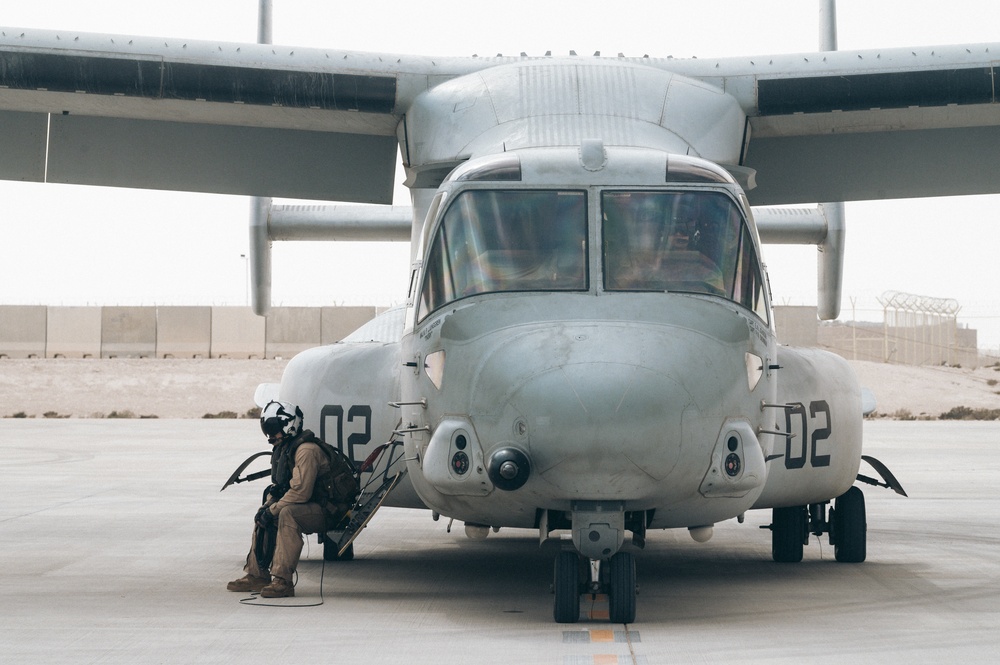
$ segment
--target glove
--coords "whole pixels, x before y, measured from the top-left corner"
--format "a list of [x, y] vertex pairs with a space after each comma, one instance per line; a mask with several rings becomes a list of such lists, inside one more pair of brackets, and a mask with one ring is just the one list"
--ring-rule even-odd
[[272, 484], [263, 490], [261, 500], [261, 504], [268, 504], [272, 490], [276, 489], [276, 485]]
[[258, 510], [254, 520], [258, 527], [262, 529], [269, 529], [276, 528], [276, 519], [267, 506], [263, 506]]
[[279, 488], [276, 484], [270, 484], [263, 492], [261, 500], [262, 504], [269, 504], [277, 501], [281, 499], [285, 492]]

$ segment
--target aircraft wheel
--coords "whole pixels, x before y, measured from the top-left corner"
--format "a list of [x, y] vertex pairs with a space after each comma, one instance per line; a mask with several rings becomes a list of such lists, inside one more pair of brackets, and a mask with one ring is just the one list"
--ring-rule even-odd
[[803, 557], [803, 547], [807, 532], [808, 524], [808, 516], [805, 505], [773, 509], [771, 530], [772, 534], [772, 557], [775, 562], [790, 563], [800, 562]]
[[554, 590], [555, 594], [554, 609], [554, 620], [559, 623], [575, 623], [579, 620], [580, 608], [580, 557], [573, 551], [560, 551], [555, 560], [554, 571]]
[[634, 623], [636, 612], [636, 570], [634, 556], [628, 552], [618, 552], [610, 558], [609, 565], [608, 593], [609, 603], [609, 618], [612, 623]]
[[848, 491], [836, 499], [835, 506], [831, 520], [832, 524], [835, 557], [838, 562], [853, 563], [859, 563], [866, 560], [866, 534], [867, 530], [865, 500], [863, 492], [858, 487], [851, 487]]
[[342, 555], [338, 555], [338, 548], [337, 543], [325, 538], [323, 540], [323, 558], [327, 561], [351, 561], [354, 557], [354, 547], [352, 542]]

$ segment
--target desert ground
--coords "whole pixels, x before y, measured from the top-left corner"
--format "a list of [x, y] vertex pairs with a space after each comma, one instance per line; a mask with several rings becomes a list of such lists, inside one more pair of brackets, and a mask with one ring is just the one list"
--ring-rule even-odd
[[231, 413], [242, 416], [255, 407], [253, 396], [259, 383], [279, 383], [287, 360], [180, 359], [0, 359], [0, 416], [8, 417], [22, 413], [29, 417], [63, 417], [86, 418], [123, 417], [195, 418]]
[[[243, 416], [254, 407], [253, 395], [258, 383], [279, 382], [287, 360], [179, 359], [2, 359], [0, 363], [0, 417], [62, 417], [85, 418], [125, 417], [202, 418], [208, 416]], [[857, 361], [851, 363], [861, 384], [874, 392], [878, 406], [876, 416], [934, 418], [956, 407], [975, 409], [1000, 409], [1000, 367], [966, 368], [905, 366]]]

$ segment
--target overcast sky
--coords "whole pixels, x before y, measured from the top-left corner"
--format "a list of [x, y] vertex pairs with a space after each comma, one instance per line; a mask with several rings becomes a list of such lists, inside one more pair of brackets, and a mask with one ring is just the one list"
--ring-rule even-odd
[[[427, 55], [566, 54], [571, 48], [581, 53], [700, 57], [816, 51], [818, 41], [816, 0], [743, 0], [522, 2], [392, 1], [274, 0], [274, 43], [279, 44]], [[0, 304], [164, 304], [245, 305], [248, 200], [242, 197], [0, 182]], [[849, 203], [843, 318], [881, 320], [880, 294], [891, 289], [960, 301], [959, 322], [980, 330], [981, 347], [1000, 348], [1000, 299], [995, 266], [1000, 249], [999, 196]], [[243, 42], [256, 40], [257, 0], [166, 0], [160, 1], [0, 0], [0, 22], [3, 26]], [[403, 243], [275, 243], [273, 295], [275, 305], [390, 304], [401, 301], [406, 284], [408, 249]], [[1000, 42], [1000, 4], [994, 0], [957, 0], [917, 3], [901, 0], [839, 0], [839, 45], [842, 50], [936, 44]], [[776, 304], [815, 304], [815, 247], [768, 247], [764, 248]], [[410, 204], [400, 186], [397, 204]]]

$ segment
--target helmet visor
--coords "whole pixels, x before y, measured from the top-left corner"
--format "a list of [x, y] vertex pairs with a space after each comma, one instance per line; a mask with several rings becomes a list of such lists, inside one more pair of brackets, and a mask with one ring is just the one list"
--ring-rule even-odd
[[266, 436], [271, 437], [282, 431], [287, 422], [288, 421], [278, 417], [271, 417], [261, 421], [261, 429]]

